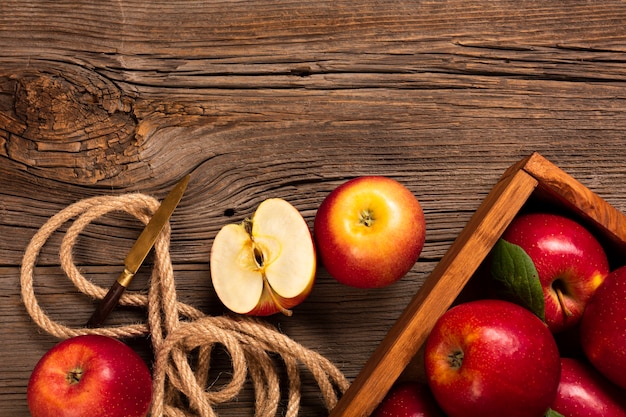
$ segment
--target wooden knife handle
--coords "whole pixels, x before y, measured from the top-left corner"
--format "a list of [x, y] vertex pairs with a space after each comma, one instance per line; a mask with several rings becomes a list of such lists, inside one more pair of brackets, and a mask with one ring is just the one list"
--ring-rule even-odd
[[109, 290], [96, 309], [88, 321], [86, 327], [93, 328], [100, 326], [106, 319], [117, 304], [126, 287], [116, 281]]

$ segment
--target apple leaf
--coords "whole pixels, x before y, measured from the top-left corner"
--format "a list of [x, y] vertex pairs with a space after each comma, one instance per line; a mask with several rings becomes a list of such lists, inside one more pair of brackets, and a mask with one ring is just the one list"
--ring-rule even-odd
[[542, 288], [539, 280], [537, 271], [533, 262], [526, 252], [520, 246], [510, 243], [503, 239], [499, 239], [493, 249], [492, 254], [491, 275], [495, 280], [503, 285], [505, 294], [531, 311], [545, 322], [545, 305]]
[[545, 417], [564, 417], [563, 415], [551, 409], [550, 409], [546, 412]]

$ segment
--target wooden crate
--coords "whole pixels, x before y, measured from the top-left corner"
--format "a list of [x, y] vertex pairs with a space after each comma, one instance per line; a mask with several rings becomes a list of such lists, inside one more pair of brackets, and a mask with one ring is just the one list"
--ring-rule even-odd
[[562, 211], [582, 222], [597, 235], [607, 250], [613, 267], [624, 261], [618, 256], [626, 251], [626, 216], [613, 207], [569, 175], [538, 154], [534, 153], [508, 169], [491, 191], [393, 326], [332, 412], [329, 417], [368, 417], [419, 352], [436, 321], [455, 301], [479, 268], [507, 226], [520, 211], [539, 206]]

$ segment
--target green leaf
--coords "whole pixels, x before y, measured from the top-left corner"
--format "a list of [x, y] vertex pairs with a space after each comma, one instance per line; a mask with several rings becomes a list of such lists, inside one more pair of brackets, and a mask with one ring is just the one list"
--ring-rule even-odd
[[513, 298], [513, 301], [517, 302], [527, 308], [545, 322], [545, 305], [542, 288], [539, 280], [537, 271], [532, 260], [524, 250], [519, 246], [508, 242], [503, 239], [499, 239], [492, 251], [492, 256], [491, 275], [495, 280], [503, 285], [506, 295]]
[[564, 417], [563, 415], [551, 409], [550, 409], [546, 412], [545, 417]]

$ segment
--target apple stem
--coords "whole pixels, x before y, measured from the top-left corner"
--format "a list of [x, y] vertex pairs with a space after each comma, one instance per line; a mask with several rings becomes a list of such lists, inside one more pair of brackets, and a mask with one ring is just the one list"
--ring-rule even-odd
[[572, 313], [567, 307], [565, 303], [563, 294], [561, 288], [557, 287], [556, 286], [555, 290], [557, 297], [558, 300], [564, 314], [565, 318], [569, 318], [573, 315]]
[[263, 275], [263, 280], [266, 291], [269, 293], [270, 297], [274, 303], [279, 309], [281, 313], [288, 317], [291, 317], [293, 313], [292, 311], [288, 309], [283, 306], [275, 295], [275, 294], [264, 273]]
[[242, 225], [247, 233], [252, 237], [252, 220], [249, 218], [245, 218], [242, 223]]

